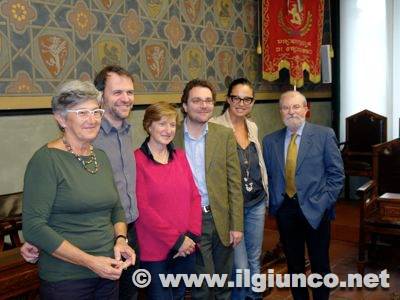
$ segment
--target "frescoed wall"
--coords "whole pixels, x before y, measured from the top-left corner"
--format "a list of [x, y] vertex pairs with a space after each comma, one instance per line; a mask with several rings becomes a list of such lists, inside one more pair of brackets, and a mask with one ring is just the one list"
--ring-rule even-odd
[[[214, 83], [218, 91], [224, 92], [227, 84], [233, 77], [246, 76], [255, 83], [259, 91], [275, 92], [280, 91], [282, 83], [271, 83], [261, 80], [260, 69], [261, 57], [255, 53], [258, 35], [257, 16], [258, 2], [253, 0], [136, 0], [1, 0], [0, 7], [0, 108], [7, 108], [6, 103], [22, 101], [14, 108], [34, 108], [47, 107], [50, 96], [61, 83], [70, 79], [91, 80], [104, 65], [117, 64], [124, 66], [134, 75], [136, 82], [135, 88], [140, 103], [151, 103], [151, 94], [160, 93], [168, 96], [166, 100], [174, 102], [187, 81], [196, 77], [205, 78]], [[322, 91], [327, 91], [326, 87], [322, 87]], [[146, 95], [141, 102], [141, 95]]]

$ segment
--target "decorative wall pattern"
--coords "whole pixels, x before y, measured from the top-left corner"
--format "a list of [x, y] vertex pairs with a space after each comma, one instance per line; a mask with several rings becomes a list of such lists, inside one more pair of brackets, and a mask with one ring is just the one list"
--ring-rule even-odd
[[51, 95], [60, 83], [75, 78], [90, 80], [105, 64], [119, 64], [127, 68], [136, 78], [136, 89], [137, 93], [179, 92], [187, 81], [196, 77], [205, 78], [213, 82], [219, 90], [224, 91], [231, 77], [246, 76], [256, 83], [259, 90], [279, 90], [279, 86], [260, 80], [260, 58], [255, 51], [257, 35], [257, 1], [251, 0], [124, 0], [1, 0], [0, 8], [0, 95], [46, 96]]
[[138, 92], [178, 91], [184, 82], [194, 77], [205, 77], [217, 83], [218, 87], [223, 89], [225, 77], [245, 73], [244, 55], [252, 55], [254, 51], [254, 20], [255, 16], [254, 1], [245, 2], [250, 14], [246, 19], [237, 13], [243, 9], [243, 3], [223, 0], [213, 1], [149, 1], [91, 0], [66, 1], [4, 0], [0, 7], [0, 55], [1, 59], [0, 70], [1, 77], [0, 94], [8, 94], [43, 95], [52, 93], [61, 82], [74, 78], [88, 79], [93, 77], [96, 71], [108, 64], [121, 64], [134, 74], [138, 82]]

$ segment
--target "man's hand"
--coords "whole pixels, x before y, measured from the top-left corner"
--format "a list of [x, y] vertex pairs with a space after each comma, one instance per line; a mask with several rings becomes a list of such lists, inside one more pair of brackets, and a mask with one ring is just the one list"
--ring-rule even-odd
[[242, 239], [243, 235], [243, 233], [239, 231], [230, 231], [230, 245], [231, 243], [233, 247], [235, 247], [239, 244]]
[[27, 242], [25, 242], [20, 249], [20, 253], [21, 255], [24, 259], [26, 261], [33, 264], [37, 262], [39, 258], [39, 249], [36, 247], [32, 245]]
[[[136, 259], [136, 255], [134, 250], [127, 244], [125, 240], [120, 238], [119, 240], [118, 238], [114, 247], [114, 256], [116, 260], [121, 261], [122, 263], [120, 266], [120, 268], [126, 269], [128, 267], [135, 264]], [[122, 259], [123, 258], [126, 260], [122, 262]]]

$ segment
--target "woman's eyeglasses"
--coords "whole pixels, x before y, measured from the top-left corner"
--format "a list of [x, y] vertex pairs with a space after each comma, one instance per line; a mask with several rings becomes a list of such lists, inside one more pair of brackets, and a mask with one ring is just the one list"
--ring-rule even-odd
[[70, 109], [65, 111], [70, 112], [72, 112], [76, 113], [77, 118], [82, 119], [80, 120], [85, 120], [89, 118], [89, 116], [93, 116], [97, 119], [101, 119], [104, 114], [105, 110], [103, 109], [96, 109], [92, 110], [86, 109]]
[[254, 100], [254, 98], [252, 97], [246, 97], [242, 98], [238, 96], [234, 95], [232, 95], [228, 97], [231, 99], [231, 100], [233, 104], [240, 104], [238, 103], [242, 102], [246, 105], [247, 105], [251, 104]]

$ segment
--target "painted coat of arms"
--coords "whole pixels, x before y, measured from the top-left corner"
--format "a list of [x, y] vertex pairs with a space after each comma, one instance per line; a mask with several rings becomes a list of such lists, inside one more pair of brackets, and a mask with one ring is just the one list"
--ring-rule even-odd
[[147, 64], [149, 69], [154, 77], [155, 78], [160, 78], [164, 70], [166, 57], [166, 51], [165, 46], [158, 44], [152, 44], [154, 45], [149, 45], [145, 47], [146, 59]]
[[197, 21], [201, 15], [199, 13], [201, 10], [201, 4], [202, 4], [200, 0], [186, 0], [184, 1], [183, 2], [184, 8], [184, 12], [185, 12], [188, 18], [193, 24], [197, 22]]
[[68, 54], [68, 42], [62, 37], [54, 35], [44, 35], [39, 37], [39, 45], [40, 53], [42, 60], [46, 67], [53, 77], [59, 75], [65, 65]]

